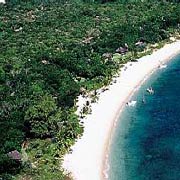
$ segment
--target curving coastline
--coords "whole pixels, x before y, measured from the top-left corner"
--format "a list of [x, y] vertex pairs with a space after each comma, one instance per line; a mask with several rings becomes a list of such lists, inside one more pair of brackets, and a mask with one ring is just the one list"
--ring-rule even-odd
[[158, 68], [159, 65], [163, 62], [165, 62], [180, 52], [180, 40], [171, 44], [167, 44], [162, 48], [150, 55], [142, 57], [136, 62], [130, 62], [125, 65], [127, 67], [126, 72], [123, 67], [121, 70], [120, 76], [116, 78], [116, 83], [109, 86], [109, 90], [101, 94], [97, 103], [92, 104], [92, 114], [88, 115], [84, 120], [84, 134], [76, 143], [72, 148], [73, 152], [70, 154], [65, 155], [64, 159], [63, 166], [67, 171], [71, 172], [74, 179], [81, 180], [96, 180], [105, 179], [105, 173], [102, 171], [106, 168], [105, 166], [107, 158], [107, 154], [108, 148], [112, 133], [118, 117], [123, 106], [128, 100], [131, 96], [151, 73]]

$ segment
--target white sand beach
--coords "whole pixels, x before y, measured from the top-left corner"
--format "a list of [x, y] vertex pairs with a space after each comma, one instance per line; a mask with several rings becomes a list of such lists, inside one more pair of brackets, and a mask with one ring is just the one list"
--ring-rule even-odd
[[[138, 88], [142, 83], [154, 70], [158, 69], [158, 67], [161, 63], [165, 62], [173, 56], [180, 53], [180, 40], [175, 42], [167, 45], [150, 55], [145, 56], [139, 59], [138, 62], [129, 62], [121, 69], [120, 76], [116, 78], [116, 82], [109, 86], [109, 90], [102, 93], [100, 95], [98, 102], [92, 104], [92, 113], [86, 117], [83, 121], [85, 126], [83, 135], [75, 144], [72, 148], [72, 153], [65, 155], [64, 159], [63, 166], [68, 172], [71, 172], [75, 180], [96, 180], [105, 179], [103, 171], [107, 149], [112, 133], [113, 128], [115, 125], [117, 118], [120, 114], [121, 109], [131, 96]], [[79, 104], [81, 101], [81, 97], [79, 97]], [[124, 70], [126, 66], [128, 69]]]

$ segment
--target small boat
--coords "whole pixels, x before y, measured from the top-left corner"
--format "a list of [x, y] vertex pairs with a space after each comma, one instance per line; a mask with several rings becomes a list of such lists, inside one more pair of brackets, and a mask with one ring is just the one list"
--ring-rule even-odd
[[135, 106], [137, 101], [130, 101], [125, 104], [128, 106]]
[[5, 4], [6, 3], [5, 0], [0, 0], [0, 4], [1, 3]]
[[163, 69], [167, 67], [167, 65], [165, 64], [161, 64], [160, 66], [159, 64], [159, 69]]
[[154, 93], [154, 89], [153, 91], [152, 87], [149, 88], [148, 87], [146, 91], [150, 94], [153, 94]]

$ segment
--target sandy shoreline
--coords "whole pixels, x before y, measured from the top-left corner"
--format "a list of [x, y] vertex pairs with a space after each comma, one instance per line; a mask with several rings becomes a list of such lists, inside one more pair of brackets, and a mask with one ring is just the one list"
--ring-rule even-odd
[[[151, 73], [158, 68], [161, 63], [166, 61], [180, 52], [180, 40], [171, 44], [167, 44], [162, 48], [150, 55], [145, 56], [139, 59], [138, 62], [130, 62], [125, 65], [125, 67], [129, 67], [124, 72], [124, 66], [121, 70], [120, 76], [116, 78], [116, 83], [109, 86], [109, 90], [102, 93], [101, 94], [97, 103], [92, 103], [92, 114], [89, 115], [83, 120], [84, 124], [84, 133], [82, 137], [78, 140], [72, 148], [73, 152], [70, 154], [65, 155], [64, 159], [63, 166], [67, 171], [71, 172], [75, 180], [97, 180], [104, 179], [104, 175], [103, 170], [105, 167], [106, 156], [108, 149], [109, 143], [116, 121], [119, 116], [121, 109], [131, 96]], [[78, 100], [81, 102], [81, 99]]]

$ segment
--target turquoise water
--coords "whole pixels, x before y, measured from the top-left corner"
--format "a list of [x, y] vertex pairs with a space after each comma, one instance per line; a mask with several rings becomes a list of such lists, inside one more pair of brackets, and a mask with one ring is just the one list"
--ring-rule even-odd
[[[141, 87], [134, 95], [131, 99], [137, 101], [136, 107], [125, 107], [121, 115], [115, 130], [110, 148], [109, 159], [110, 168], [109, 173], [109, 180], [180, 180], [180, 55], [169, 62], [167, 68], [157, 70]], [[155, 92], [153, 95], [149, 95], [145, 90], [152, 85]], [[145, 103], [141, 102], [144, 96]]]

